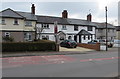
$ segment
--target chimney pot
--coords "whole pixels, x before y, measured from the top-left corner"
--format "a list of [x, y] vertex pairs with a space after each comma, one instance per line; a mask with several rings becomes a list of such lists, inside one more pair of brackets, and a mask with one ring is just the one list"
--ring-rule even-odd
[[35, 8], [34, 4], [32, 4], [31, 11], [32, 14], [35, 14]]
[[62, 13], [62, 18], [68, 18], [68, 14], [67, 10], [64, 10]]
[[87, 15], [87, 21], [91, 21], [90, 22], [92, 21], [92, 17], [91, 13]]

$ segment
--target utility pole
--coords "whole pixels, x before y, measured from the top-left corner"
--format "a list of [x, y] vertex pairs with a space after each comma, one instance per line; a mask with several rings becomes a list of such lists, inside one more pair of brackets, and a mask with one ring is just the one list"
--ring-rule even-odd
[[107, 22], [107, 13], [108, 9], [107, 11], [107, 6], [105, 7], [106, 15], [106, 51], [108, 51], [108, 34], [107, 31], [108, 33]]

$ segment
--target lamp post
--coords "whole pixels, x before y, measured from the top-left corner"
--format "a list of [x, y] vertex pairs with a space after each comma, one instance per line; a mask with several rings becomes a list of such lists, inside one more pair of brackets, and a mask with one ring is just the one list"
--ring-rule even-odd
[[107, 13], [108, 9], [107, 11], [107, 6], [105, 7], [106, 15], [106, 51], [108, 51], [108, 35], [107, 30], [108, 32], [107, 23]]

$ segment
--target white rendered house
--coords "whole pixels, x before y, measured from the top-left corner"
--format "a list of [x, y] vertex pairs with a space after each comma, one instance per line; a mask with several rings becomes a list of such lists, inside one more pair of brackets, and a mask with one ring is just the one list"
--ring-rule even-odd
[[57, 22], [57, 41], [60, 42], [63, 40], [67, 39], [71, 39], [74, 40], [79, 43], [88, 43], [90, 41], [95, 39], [95, 30], [96, 26], [95, 24], [91, 22], [91, 14], [88, 15], [87, 20], [76, 19], [72, 19], [68, 18], [67, 14], [68, 14], [66, 10], [64, 10], [62, 14], [62, 17], [58, 17], [44, 16], [37, 16], [37, 22], [36, 27], [39, 28], [44, 29], [40, 32], [37, 31], [37, 38], [42, 39], [46, 38], [47, 39], [53, 41], [55, 41], [55, 34], [54, 29], [55, 31], [55, 24], [53, 23]]

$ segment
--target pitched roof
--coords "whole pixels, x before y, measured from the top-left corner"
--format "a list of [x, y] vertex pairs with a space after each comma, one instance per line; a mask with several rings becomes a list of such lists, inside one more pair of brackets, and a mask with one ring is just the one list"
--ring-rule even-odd
[[4, 17], [13, 18], [25, 18], [19, 14], [11, 9], [9, 8], [0, 12], [0, 17]]
[[90, 35], [92, 34], [87, 31], [83, 29], [76, 35]]
[[56, 20], [58, 23], [59, 24], [64, 24], [73, 25], [77, 25], [90, 26], [97, 26], [95, 24], [86, 20], [77, 19], [65, 18], [60, 17], [46, 16], [38, 16], [37, 14], [37, 22], [40, 23], [49, 23], [53, 24]]
[[37, 16], [37, 22], [40, 23], [47, 23], [54, 24], [54, 23], [56, 20], [58, 24], [69, 24], [65, 18], [58, 17], [46, 16]]
[[120, 26], [115, 26], [116, 31], [120, 31]]
[[91, 22], [86, 20], [76, 19], [72, 19], [68, 18], [67, 20], [69, 24], [77, 25], [90, 26], [95, 26], [97, 25]]
[[19, 18], [24, 19], [22, 18], [29, 20], [37, 20], [36, 16], [33, 14], [27, 12], [23, 12], [15, 11], [9, 8], [7, 9], [6, 9], [0, 12], [0, 17], [14, 18]]
[[[6, 9], [0, 12], [0, 17], [16, 18], [22, 18], [23, 20], [23, 18], [27, 20], [33, 20], [38, 22], [39, 23], [45, 23], [54, 24], [55, 20], [56, 22], [57, 20], [58, 24], [63, 24], [68, 25], [66, 24], [71, 25], [75, 25], [90, 26], [96, 26], [96, 28], [105, 28], [106, 27], [105, 23], [103, 23], [91, 22], [86, 20], [78, 19], [64, 18], [60, 17], [46, 16], [35, 15], [31, 13], [27, 12], [23, 12], [15, 11], [9, 8], [7, 9]], [[115, 30], [115, 27], [113, 25], [109, 24], [108, 23], [108, 28], [114, 28]]]
[[37, 18], [34, 14], [26, 12], [22, 12], [16, 11], [16, 12], [24, 17], [28, 20], [37, 20]]
[[60, 31], [56, 34], [64, 33], [62, 34], [66, 35], [67, 34], [62, 31]]
[[[102, 29], [106, 28], [106, 23], [101, 23], [93, 22], [95, 23], [97, 27], [95, 28]], [[107, 28], [111, 29], [115, 29], [115, 27], [111, 24], [108, 23], [107, 26]]]

